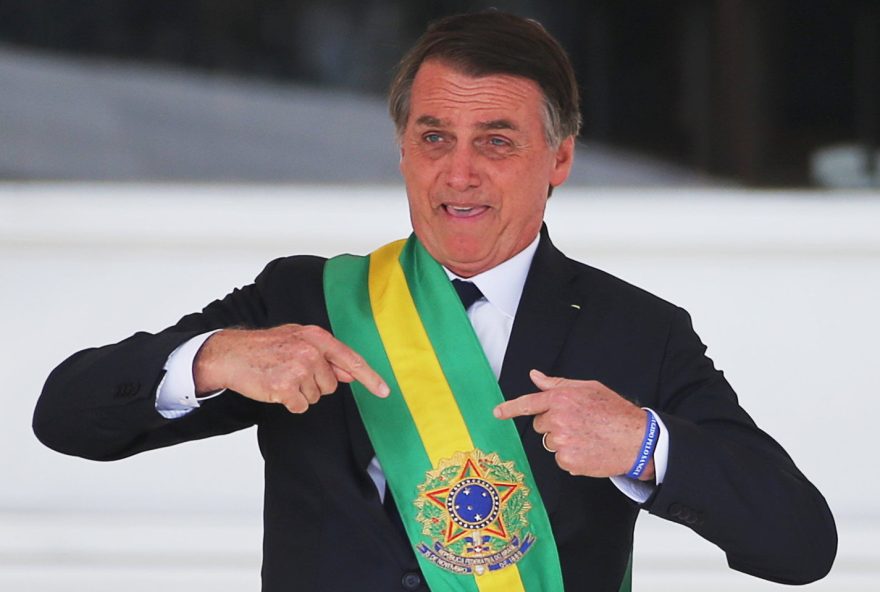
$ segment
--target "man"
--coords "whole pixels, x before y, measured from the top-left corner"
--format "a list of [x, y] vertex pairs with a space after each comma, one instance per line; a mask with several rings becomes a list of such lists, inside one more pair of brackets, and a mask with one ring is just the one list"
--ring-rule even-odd
[[693, 331], [686, 312], [600, 271], [568, 259], [554, 248], [541, 221], [549, 194], [569, 176], [579, 121], [577, 84], [562, 48], [536, 23], [495, 11], [447, 18], [432, 26], [402, 61], [390, 95], [415, 238], [381, 248], [367, 258], [288, 257], [271, 262], [254, 282], [156, 335], [138, 333], [123, 342], [77, 353], [51, 373], [35, 412], [34, 428], [40, 440], [61, 452], [105, 460], [256, 425], [266, 468], [263, 590], [579, 590], [614, 591], [627, 586], [634, 523], [640, 508], [686, 526], [723, 549], [732, 568], [782, 583], [805, 583], [825, 576], [836, 554], [836, 532], [829, 508], [779, 445], [754, 425]]

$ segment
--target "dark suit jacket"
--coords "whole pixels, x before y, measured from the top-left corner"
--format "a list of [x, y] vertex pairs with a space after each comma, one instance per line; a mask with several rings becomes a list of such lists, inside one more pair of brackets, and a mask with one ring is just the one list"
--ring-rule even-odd
[[[346, 385], [302, 415], [289, 414], [282, 406], [257, 403], [231, 392], [210, 400], [181, 420], [164, 420], [153, 408], [165, 358], [180, 344], [205, 330], [231, 326], [269, 327], [284, 323], [314, 324], [329, 328], [322, 287], [323, 258], [300, 256], [273, 260], [254, 282], [158, 334], [138, 333], [121, 343], [77, 353], [51, 373], [36, 409], [33, 429], [45, 444], [64, 453], [104, 460], [121, 458], [150, 449], [229, 432], [256, 424], [265, 466], [263, 590], [418, 590], [418, 568], [409, 545], [392, 525], [365, 470], [373, 452]], [[545, 230], [526, 283], [499, 381], [506, 398], [536, 391], [527, 376], [530, 368], [571, 379], [596, 379], [637, 403], [658, 410], [669, 432], [669, 461], [665, 480], [642, 509], [684, 525], [723, 549], [732, 568], [779, 582], [801, 583], [825, 576], [834, 559], [837, 541], [833, 519], [823, 497], [799, 471], [782, 448], [756, 426], [740, 406], [730, 385], [707, 357], [685, 311], [605, 273], [567, 258], [552, 245]], [[524, 446], [549, 514], [561, 558], [565, 589], [616, 592], [624, 574], [639, 506], [620, 493], [608, 479], [574, 477], [558, 469], [527, 420], [518, 420]]]

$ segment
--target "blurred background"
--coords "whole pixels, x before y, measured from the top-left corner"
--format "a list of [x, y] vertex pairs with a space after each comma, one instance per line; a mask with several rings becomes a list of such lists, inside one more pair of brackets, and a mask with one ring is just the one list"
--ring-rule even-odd
[[[876, 0], [680, 0], [513, 2], [366, 0], [3, 0], [0, 4], [0, 123], [3, 134], [0, 179], [25, 179], [316, 181], [395, 181], [384, 151], [365, 150], [365, 141], [387, 148], [382, 98], [395, 63], [433, 17], [493, 5], [537, 18], [562, 42], [571, 55], [582, 86], [585, 122], [582, 140], [603, 159], [624, 155], [643, 165], [656, 161], [658, 177], [667, 182], [703, 178], [749, 186], [877, 187], [880, 128], [880, 6]], [[339, 148], [346, 133], [365, 154], [346, 167], [330, 167], [323, 155]], [[592, 182], [622, 182], [614, 168]], [[335, 122], [331, 129], [314, 129], [326, 120]]]
[[[0, 590], [53, 592], [63, 590], [259, 590], [262, 470], [253, 430], [105, 465], [64, 457], [41, 447], [30, 432], [30, 415], [45, 377], [57, 363], [76, 350], [121, 339], [137, 330], [157, 330], [248, 281], [272, 258], [289, 253], [365, 252], [410, 232], [396, 146], [382, 96], [397, 61], [432, 18], [491, 5], [539, 19], [569, 50], [581, 83], [585, 124], [572, 177], [551, 199], [546, 220], [562, 250], [688, 308], [715, 362], [724, 369], [756, 421], [782, 443], [827, 497], [838, 520], [841, 550], [833, 574], [808, 590], [874, 591], [879, 573], [880, 479], [874, 465], [880, 277], [880, 3], [876, 0], [722, 0], [503, 2], [347, 0], [0, 0], [0, 310], [7, 312], [0, 335], [0, 384], [5, 385], [0, 437]], [[635, 587], [667, 592], [780, 590], [785, 588], [728, 571], [722, 553], [684, 528], [643, 515], [637, 528]]]

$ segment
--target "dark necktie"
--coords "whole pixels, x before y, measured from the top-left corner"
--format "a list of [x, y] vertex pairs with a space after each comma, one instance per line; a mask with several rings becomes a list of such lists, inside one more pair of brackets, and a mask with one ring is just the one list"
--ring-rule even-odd
[[483, 297], [483, 295], [479, 288], [472, 282], [458, 279], [453, 279], [452, 284], [461, 300], [466, 311], [478, 300]]

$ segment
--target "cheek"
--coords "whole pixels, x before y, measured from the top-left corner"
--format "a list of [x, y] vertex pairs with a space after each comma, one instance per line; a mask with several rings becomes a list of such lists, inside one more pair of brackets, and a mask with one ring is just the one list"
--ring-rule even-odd
[[544, 216], [547, 199], [547, 187], [541, 181], [525, 186], [520, 186], [517, 202], [507, 209], [507, 220], [511, 227], [517, 229], [514, 233], [518, 241], [523, 236], [532, 235], [539, 230]]
[[430, 186], [433, 173], [429, 163], [414, 157], [410, 150], [402, 158], [400, 164], [400, 169], [406, 187], [409, 192], [418, 196], [422, 196], [427, 193]]
[[425, 192], [419, 192], [415, 188], [408, 186], [407, 189], [408, 199], [409, 215], [412, 228], [419, 236], [424, 238], [432, 233], [433, 212]]

